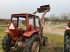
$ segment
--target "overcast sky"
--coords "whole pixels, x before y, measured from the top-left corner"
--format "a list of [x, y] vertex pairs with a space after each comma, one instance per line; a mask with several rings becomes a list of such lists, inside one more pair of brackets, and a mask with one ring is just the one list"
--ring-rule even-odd
[[42, 5], [50, 4], [51, 9], [49, 13], [46, 15], [50, 16], [52, 14], [58, 15], [66, 12], [66, 13], [70, 13], [70, 0], [0, 0], [0, 18], [10, 18], [10, 15], [13, 13], [31, 13], [35, 11], [37, 7], [38, 8], [41, 4]]

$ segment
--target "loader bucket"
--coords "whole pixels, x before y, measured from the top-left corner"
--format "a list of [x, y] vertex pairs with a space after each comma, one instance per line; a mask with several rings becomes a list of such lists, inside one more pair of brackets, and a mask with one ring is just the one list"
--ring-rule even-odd
[[42, 13], [46, 11], [49, 12], [50, 10], [50, 5], [42, 5], [44, 6], [40, 6], [40, 8], [37, 8], [37, 11], [40, 13]]

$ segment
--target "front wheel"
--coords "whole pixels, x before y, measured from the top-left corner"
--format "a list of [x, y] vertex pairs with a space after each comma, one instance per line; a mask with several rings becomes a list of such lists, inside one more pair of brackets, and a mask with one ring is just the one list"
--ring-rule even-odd
[[47, 37], [43, 37], [42, 40], [42, 45], [45, 46], [48, 44], [48, 38]]

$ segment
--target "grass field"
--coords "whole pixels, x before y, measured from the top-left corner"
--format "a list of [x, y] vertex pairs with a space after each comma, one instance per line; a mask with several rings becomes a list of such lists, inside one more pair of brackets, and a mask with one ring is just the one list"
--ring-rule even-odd
[[4, 27], [0, 27], [0, 52], [4, 52], [2, 50], [2, 46], [1, 43], [2, 45], [2, 40], [5, 35], [4, 36], [4, 31], [7, 29]]
[[[49, 37], [48, 38], [48, 45], [43, 47], [42, 46], [41, 52], [56, 52], [60, 50], [60, 52], [62, 52], [64, 45], [64, 40], [63, 36], [57, 35], [53, 33], [51, 33], [45, 32], [44, 35], [45, 36]], [[0, 52], [4, 52], [2, 50], [2, 45], [1, 47], [2, 40], [5, 35], [4, 36], [5, 33], [3, 32], [7, 29], [4, 27], [0, 27]]]
[[42, 51], [43, 52], [63, 52], [64, 44], [64, 37], [59, 35], [57, 35], [53, 33], [47, 33], [49, 32], [45, 33], [44, 32], [44, 36], [47, 36], [48, 38], [48, 45], [43, 48]]

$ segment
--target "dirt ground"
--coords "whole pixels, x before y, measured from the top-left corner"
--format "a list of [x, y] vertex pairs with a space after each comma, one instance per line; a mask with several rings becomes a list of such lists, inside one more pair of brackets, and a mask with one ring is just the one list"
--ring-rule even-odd
[[52, 33], [59, 35], [64, 36], [65, 26], [66, 25], [52, 25], [48, 24], [47, 26], [47, 23], [44, 27], [43, 32], [47, 32]]

